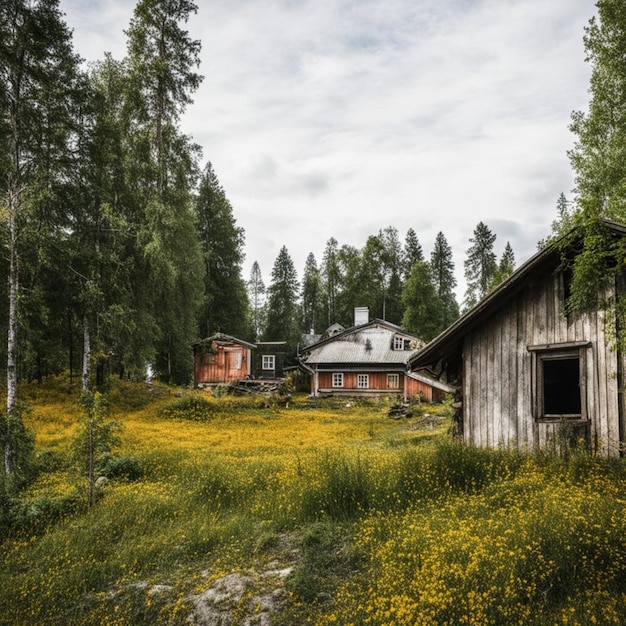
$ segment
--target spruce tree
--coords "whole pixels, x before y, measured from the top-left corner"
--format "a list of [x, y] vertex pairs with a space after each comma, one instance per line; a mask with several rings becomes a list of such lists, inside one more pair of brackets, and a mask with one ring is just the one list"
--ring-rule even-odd
[[455, 267], [452, 254], [452, 250], [441, 230], [436, 237], [430, 259], [430, 267], [432, 280], [438, 298], [440, 302], [440, 307], [441, 317], [439, 321], [439, 331], [443, 330], [459, 317], [459, 309], [454, 290], [457, 284], [454, 273]]
[[467, 251], [467, 257], [464, 263], [467, 286], [464, 304], [466, 311], [487, 295], [497, 267], [496, 258], [493, 248], [496, 236], [481, 220], [474, 230], [473, 235], [469, 240], [472, 245]]
[[201, 302], [203, 267], [192, 194], [196, 180], [199, 148], [180, 132], [179, 120], [202, 78], [194, 69], [199, 65], [200, 41], [192, 40], [183, 26], [198, 8], [190, 0], [140, 0], [136, 7], [127, 33], [128, 47], [129, 86], [127, 104], [129, 119], [129, 139], [132, 144], [133, 177], [141, 194], [141, 202], [138, 207], [137, 240], [144, 266], [145, 277], [152, 292], [153, 315], [157, 336], [154, 346], [156, 371], [166, 382], [185, 383], [191, 376], [190, 344], [197, 336], [197, 313]]
[[283, 245], [275, 261], [271, 275], [271, 282], [268, 290], [267, 313], [267, 319], [264, 337], [264, 341], [287, 341], [289, 356], [295, 356], [297, 346], [300, 336], [297, 320], [298, 314], [298, 298], [299, 284], [295, 267], [286, 247]]
[[321, 283], [320, 274], [315, 257], [313, 253], [309, 253], [307, 257], [303, 273], [301, 298], [302, 304], [302, 329], [304, 333], [315, 333], [319, 328], [322, 311]]
[[404, 286], [403, 297], [403, 302], [405, 309], [401, 325], [407, 330], [419, 336], [423, 341], [428, 341], [438, 334], [440, 330], [440, 321], [442, 317], [441, 308], [441, 303], [432, 280], [431, 271], [428, 263], [424, 261], [416, 261]]
[[250, 278], [247, 284], [248, 292], [248, 296], [250, 304], [253, 330], [253, 339], [255, 342], [259, 340], [264, 332], [266, 317], [266, 309], [265, 302], [266, 288], [262, 277], [262, 273], [258, 262], [254, 261], [251, 269]]
[[213, 169], [212, 164], [208, 163], [201, 177], [196, 206], [199, 234], [204, 265], [204, 287], [203, 302], [199, 323], [200, 336], [207, 337], [219, 331], [246, 339], [251, 334], [246, 286], [242, 277], [242, 265], [244, 257], [244, 244], [245, 236], [243, 228], [236, 225], [232, 207]]
[[325, 305], [327, 328], [337, 321], [338, 309], [338, 299], [341, 289], [342, 282], [343, 282], [338, 255], [339, 251], [338, 243], [335, 238], [331, 237], [326, 244], [322, 259], [321, 272], [323, 295]]
[[508, 278], [515, 270], [515, 256], [509, 241], [508, 240], [491, 282], [490, 289], [494, 288]]
[[423, 249], [413, 228], [408, 228], [406, 235], [402, 258], [402, 268], [403, 280], [407, 280], [410, 273], [411, 269], [416, 262], [425, 260], [424, 259]]

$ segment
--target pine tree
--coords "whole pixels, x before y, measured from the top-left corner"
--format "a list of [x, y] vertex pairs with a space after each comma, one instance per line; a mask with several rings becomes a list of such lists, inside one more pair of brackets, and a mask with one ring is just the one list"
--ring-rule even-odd
[[322, 260], [321, 273], [323, 296], [325, 303], [327, 327], [336, 322], [338, 313], [337, 303], [342, 283], [342, 278], [338, 256], [338, 244], [337, 240], [331, 237], [326, 244]]
[[129, 118], [129, 139], [132, 145], [133, 177], [142, 195], [142, 201], [138, 208], [137, 239], [152, 295], [154, 323], [158, 333], [154, 347], [156, 372], [166, 381], [179, 383], [187, 381], [191, 374], [191, 361], [188, 347], [197, 335], [197, 313], [201, 302], [203, 266], [195, 219], [192, 193], [197, 174], [197, 160], [199, 148], [180, 132], [179, 121], [202, 77], [193, 70], [199, 65], [200, 42], [191, 39], [182, 26], [197, 9], [196, 5], [188, 0], [140, 0], [136, 6], [128, 31], [128, 64], [129, 70], [127, 107]]
[[321, 293], [321, 283], [320, 274], [315, 257], [312, 252], [307, 257], [303, 274], [301, 299], [302, 301], [302, 329], [304, 333], [315, 333], [319, 326], [322, 308]]
[[481, 220], [474, 230], [473, 237], [469, 239], [471, 245], [467, 252], [467, 257], [464, 264], [467, 286], [464, 304], [466, 311], [487, 295], [495, 272], [497, 268], [496, 258], [493, 248], [496, 237]]
[[410, 273], [411, 269], [416, 262], [425, 260], [422, 247], [413, 228], [409, 228], [406, 234], [404, 248], [402, 258], [402, 268], [403, 280], [407, 280]]
[[208, 163], [201, 178], [196, 204], [199, 234], [204, 264], [204, 297], [199, 325], [200, 335], [208, 337], [219, 331], [243, 338], [250, 336], [248, 304], [246, 286], [241, 275], [244, 256], [244, 229], [237, 226], [231, 206], [210, 162]]
[[382, 244], [382, 253], [381, 257], [382, 269], [382, 303], [383, 319], [400, 325], [404, 309], [402, 302], [403, 272], [403, 253], [397, 229], [390, 226], [379, 232], [378, 236]]
[[254, 333], [253, 340], [258, 341], [263, 334], [266, 320], [266, 314], [265, 299], [266, 289], [258, 262], [254, 261], [251, 270], [250, 278], [247, 284], [248, 290], [248, 295], [251, 307], [252, 322]]
[[457, 284], [454, 272], [455, 268], [451, 248], [441, 230], [436, 237], [430, 260], [430, 267], [433, 284], [438, 298], [440, 302], [441, 319], [439, 321], [439, 326], [438, 331], [442, 331], [459, 317], [459, 309], [454, 290]]
[[490, 289], [494, 289], [498, 285], [508, 278], [515, 270], [515, 257], [509, 241], [508, 240], [491, 282]]
[[413, 265], [409, 277], [404, 286], [403, 299], [405, 310], [401, 325], [407, 330], [417, 335], [425, 341], [429, 341], [439, 332], [442, 313], [440, 309], [441, 303], [432, 280], [429, 264], [424, 261], [418, 261]]
[[264, 341], [287, 341], [288, 349], [291, 356], [295, 354], [300, 335], [297, 323], [299, 285], [295, 268], [286, 246], [282, 246], [276, 259], [272, 270], [271, 281], [268, 291], [267, 322], [264, 335]]

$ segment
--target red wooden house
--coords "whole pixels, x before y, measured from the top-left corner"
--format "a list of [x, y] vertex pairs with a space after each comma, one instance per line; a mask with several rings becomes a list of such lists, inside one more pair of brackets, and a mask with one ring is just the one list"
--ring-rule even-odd
[[333, 395], [360, 396], [400, 395], [406, 400], [418, 395], [427, 401], [438, 400], [453, 389], [447, 385], [418, 373], [409, 373], [407, 363], [424, 344], [420, 338], [387, 321], [376, 319], [369, 322], [358, 324], [305, 348], [301, 360], [302, 366], [309, 372], [311, 381], [311, 395], [315, 397]]
[[251, 376], [253, 364], [252, 351], [256, 349], [255, 345], [222, 333], [218, 333], [210, 337], [198, 342], [193, 345], [194, 361], [194, 387], [199, 388], [224, 384], [234, 384]]

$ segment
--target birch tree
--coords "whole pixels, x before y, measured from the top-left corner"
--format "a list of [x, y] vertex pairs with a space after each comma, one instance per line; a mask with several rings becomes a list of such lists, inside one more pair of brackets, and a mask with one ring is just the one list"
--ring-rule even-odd
[[[73, 89], [76, 81], [78, 60], [72, 49], [71, 34], [62, 19], [57, 0], [6, 0], [0, 4], [0, 92], [0, 154], [2, 218], [6, 227], [9, 305], [7, 351], [7, 429], [17, 411], [18, 401], [17, 392], [18, 310], [20, 295], [20, 253], [25, 234], [35, 219], [36, 213], [44, 202], [51, 203], [63, 173], [67, 174], [72, 133]], [[4, 471], [11, 475], [15, 466], [10, 432], [4, 432]]]

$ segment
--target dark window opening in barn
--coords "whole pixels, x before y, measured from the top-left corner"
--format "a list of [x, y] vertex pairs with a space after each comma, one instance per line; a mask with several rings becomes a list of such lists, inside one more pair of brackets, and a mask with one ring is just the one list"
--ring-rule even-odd
[[543, 412], [545, 416], [558, 415], [581, 416], [580, 365], [580, 358], [573, 358], [543, 359], [543, 399], [544, 403]]

